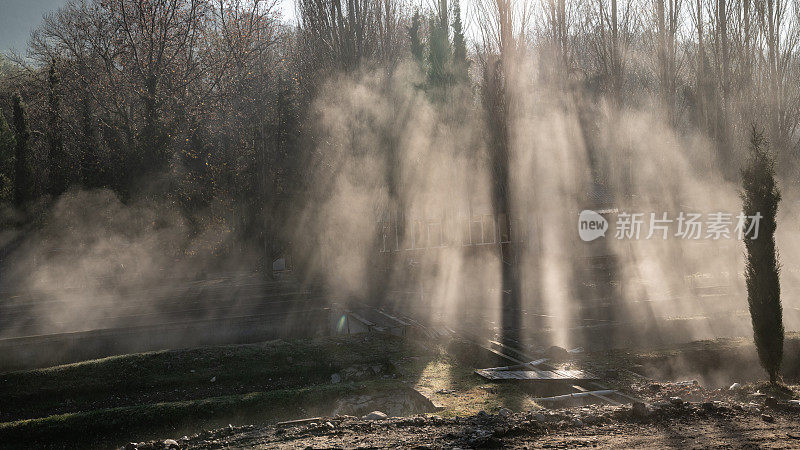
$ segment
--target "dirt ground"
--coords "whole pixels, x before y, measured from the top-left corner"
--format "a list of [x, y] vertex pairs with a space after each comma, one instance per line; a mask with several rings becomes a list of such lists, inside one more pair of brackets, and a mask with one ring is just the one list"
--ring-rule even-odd
[[[700, 405], [691, 404], [673, 408], [668, 412], [655, 412], [652, 417], [635, 418], [628, 407], [592, 409], [590, 414], [580, 410], [560, 410], [543, 413], [518, 413], [507, 416], [484, 414], [461, 418], [422, 417], [396, 418], [379, 421], [371, 421], [352, 418], [323, 418], [319, 421], [287, 427], [273, 426], [263, 428], [235, 427], [203, 433], [176, 441], [181, 448], [205, 449], [220, 448], [524, 448], [566, 448], [589, 447], [618, 448], [800, 448], [800, 413], [784, 411], [767, 411], [770, 416], [762, 418], [762, 411], [744, 411], [737, 408], [717, 407], [712, 410]], [[151, 448], [165, 448], [161, 442], [153, 442]], [[585, 419], [596, 416], [597, 421], [587, 425]]]
[[[554, 409], [546, 408], [536, 402], [536, 397], [559, 394], [558, 388], [537, 386], [526, 382], [493, 383], [476, 376], [471, 369], [487, 361], [467, 360], [477, 354], [469, 348], [449, 346], [425, 358], [409, 357], [396, 363], [400, 380], [432, 400], [439, 410], [431, 413], [371, 420], [352, 416], [315, 417], [293, 422], [252, 426], [232, 426], [177, 438], [131, 444], [128, 448], [149, 449], [174, 448], [206, 449], [217, 448], [571, 448], [586, 447], [615, 448], [800, 448], [800, 402], [798, 396], [796, 355], [788, 353], [783, 372], [789, 387], [777, 389], [763, 382], [751, 343], [743, 339], [704, 341], [645, 351], [618, 350], [598, 353], [577, 353], [558, 363], [559, 367], [589, 370], [601, 376], [603, 384], [642, 401], [619, 405], [579, 402]], [[797, 339], [794, 335], [787, 346], [793, 350]]]

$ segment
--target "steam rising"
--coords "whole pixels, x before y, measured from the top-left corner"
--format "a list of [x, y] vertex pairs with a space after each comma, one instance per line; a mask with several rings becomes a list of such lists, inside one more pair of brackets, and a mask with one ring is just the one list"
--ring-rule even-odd
[[[525, 339], [532, 345], [585, 343], [583, 332], [619, 321], [626, 329], [623, 343], [633, 335], [656, 343], [670, 334], [681, 339], [750, 334], [742, 276], [742, 244], [735, 239], [708, 240], [687, 240], [675, 236], [677, 224], [671, 222], [668, 240], [658, 234], [646, 241], [651, 212], [676, 220], [679, 213], [731, 213], [734, 217], [740, 210], [738, 179], [724, 176], [711, 139], [691, 127], [674, 128], [656, 98], [638, 98], [632, 107], [620, 107], [606, 98], [588, 98], [579, 91], [542, 81], [535, 61], [527, 60], [516, 68], [520, 74], [510, 87], [515, 100], [512, 129], [513, 199], [520, 216], [512, 219], [523, 249], [522, 264]], [[390, 300], [382, 304], [464, 329], [474, 327], [498, 332], [500, 286], [498, 245], [466, 246], [463, 232], [453, 243], [418, 241], [419, 226], [463, 227], [492, 214], [483, 122], [471, 96], [456, 92], [446, 106], [429, 99], [416, 85], [418, 75], [410, 65], [390, 76], [377, 72], [331, 82], [316, 103], [321, 146], [317, 148], [318, 165], [314, 180], [319, 189], [299, 220], [301, 236], [317, 238], [305, 250], [337, 299], [380, 302], [371, 286], [382, 283]], [[580, 242], [576, 230], [577, 215], [584, 208], [644, 214], [640, 240], [615, 240], [613, 215], [607, 236], [596, 243]], [[792, 203], [787, 201], [782, 206], [778, 242], [782, 249], [794, 248]], [[600, 256], [610, 261], [614, 279], [602, 281], [591, 267]], [[796, 301], [788, 294], [783, 299], [788, 329], [797, 328]], [[786, 292], [793, 292], [798, 278], [789, 260], [782, 281]], [[389, 238], [395, 251], [381, 252]], [[736, 135], [730, 142], [746, 142], [746, 137]]]
[[[738, 180], [725, 177], [708, 137], [689, 127], [673, 128], [657, 99], [643, 98], [624, 108], [605, 98], [584, 96], [581, 91], [542, 80], [537, 61], [526, 59], [517, 66], [509, 88], [515, 100], [512, 115], [512, 198], [519, 217], [512, 217], [513, 236], [501, 236], [496, 222], [509, 219], [493, 215], [484, 123], [475, 96], [467, 89], [453, 88], [446, 103], [435, 102], [418, 86], [422, 79], [416, 67], [407, 63], [388, 75], [382, 70], [331, 79], [315, 101], [312, 116], [317, 145], [309, 171], [312, 183], [302, 210], [285, 225], [293, 231], [295, 257], [305, 263], [310, 277], [322, 279], [330, 298], [343, 303], [368, 302], [456, 328], [497, 332], [501, 293], [499, 240], [510, 239], [521, 247], [523, 336], [528, 344], [585, 345], [590, 332], [620, 321], [626, 330], [616, 344], [626, 344], [633, 335], [659, 341], [662, 331], [684, 339], [750, 334], [742, 276], [742, 245], [734, 239], [690, 241], [677, 238], [646, 240], [647, 223], [639, 241], [615, 240], [613, 220], [605, 238], [592, 243], [581, 242], [576, 231], [577, 214], [584, 209], [608, 209], [620, 212], [667, 213], [672, 220], [681, 212], [739, 213]], [[11, 255], [11, 278], [20, 290], [37, 299], [26, 314], [44, 319], [34, 325], [21, 319], [3, 329], [4, 336], [125, 325], [126, 312], [165, 314], [166, 303], [138, 301], [143, 297], [170, 299], [184, 294], [176, 280], [200, 278], [209, 270], [252, 268], [254, 258], [246, 252], [227, 258], [222, 254], [238, 245], [225, 224], [205, 223], [197, 234], [189, 232], [188, 219], [166, 204], [135, 202], [126, 205], [108, 191], [71, 191], [60, 198], [44, 220], [43, 226]], [[786, 329], [798, 329], [796, 290], [799, 275], [790, 256], [797, 254], [793, 185], [782, 185], [785, 195], [778, 220], [778, 246], [787, 264], [782, 276]], [[108, 308], [118, 310], [116, 323], [105, 323]], [[665, 326], [679, 318], [689, 325]], [[743, 136], [733, 136], [731, 142], [744, 142]], [[606, 268], [593, 268], [600, 259]]]

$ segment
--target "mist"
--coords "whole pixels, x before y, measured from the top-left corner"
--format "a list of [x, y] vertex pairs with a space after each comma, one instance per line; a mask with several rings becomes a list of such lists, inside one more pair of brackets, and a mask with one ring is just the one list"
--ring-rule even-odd
[[[26, 58], [4, 58], [1, 104], [9, 132], [22, 141], [0, 163], [0, 195], [3, 205], [2, 287], [9, 297], [0, 337], [15, 337], [238, 317], [273, 308], [257, 299], [275, 295], [299, 298], [313, 309], [371, 307], [486, 336], [519, 338], [525, 346], [599, 347], [750, 335], [743, 275], [743, 246], [734, 225], [741, 208], [739, 175], [752, 126], [765, 130], [776, 155], [784, 200], [779, 209], [777, 242], [783, 265], [782, 280], [786, 330], [798, 328], [795, 220], [797, 126], [800, 120], [796, 105], [797, 12], [780, 6], [771, 17], [787, 29], [785, 36], [762, 24], [769, 12], [733, 4], [727, 12], [704, 5], [625, 2], [620, 8], [576, 2], [479, 2], [462, 10], [457, 4], [364, 6], [334, 17], [314, 2], [297, 3], [297, 27], [287, 26], [278, 8], [259, 2], [203, 3], [171, 2], [165, 10], [137, 11], [137, 20], [152, 19], [169, 33], [151, 36], [117, 12], [128, 0], [71, 3], [47, 16], [31, 37]], [[728, 237], [687, 239], [676, 233], [680, 214], [730, 214]], [[582, 210], [596, 211], [609, 222], [605, 235], [588, 243], [579, 237], [577, 218]], [[641, 214], [642, 228], [635, 239], [617, 228], [625, 214]], [[668, 218], [668, 231], [649, 236], [651, 215]], [[158, 46], [165, 56], [150, 63], [133, 56]], [[109, 29], [128, 30], [118, 41], [103, 40]], [[280, 324], [300, 321], [287, 312]]]

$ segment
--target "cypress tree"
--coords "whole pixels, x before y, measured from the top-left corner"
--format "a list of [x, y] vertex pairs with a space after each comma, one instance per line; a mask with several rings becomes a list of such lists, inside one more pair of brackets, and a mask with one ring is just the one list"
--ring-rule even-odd
[[[745, 271], [749, 310], [751, 315], [755, 343], [761, 364], [767, 372], [771, 383], [776, 384], [783, 354], [784, 330], [782, 319], [782, 310], [780, 298], [779, 269], [778, 255], [775, 246], [776, 215], [781, 195], [775, 180], [774, 158], [762, 133], [754, 127], [751, 135], [750, 154], [747, 163], [741, 171], [743, 190], [740, 195], [743, 203], [743, 213], [745, 217], [744, 230], [754, 229], [744, 237], [747, 257]], [[755, 233], [754, 220], [759, 220], [757, 236]]]
[[19, 93], [15, 93], [13, 97], [13, 126], [15, 134], [14, 190], [14, 204], [19, 207], [29, 200], [33, 181], [29, 163], [30, 145], [30, 137], [31, 133], [27, 121], [26, 107]]
[[412, 55], [417, 63], [422, 67], [424, 55], [424, 47], [421, 35], [421, 16], [418, 10], [413, 14], [411, 26], [408, 27], [408, 31], [410, 42], [410, 48]]
[[468, 77], [469, 62], [467, 58], [466, 44], [461, 17], [460, 0], [453, 0], [453, 21], [452, 25], [453, 31], [453, 63], [456, 81], [466, 81]]
[[59, 195], [65, 191], [71, 180], [70, 165], [64, 148], [61, 109], [60, 77], [55, 67], [55, 62], [53, 62], [50, 67], [48, 75], [48, 108], [49, 124], [47, 136], [49, 147], [50, 177], [50, 187], [49, 191], [54, 195]]
[[451, 67], [451, 46], [449, 38], [449, 29], [447, 5], [446, 0], [439, 0], [438, 10], [434, 16], [430, 18], [429, 33], [428, 74], [428, 84], [430, 88], [445, 87], [451, 83], [452, 79], [450, 71]]
[[13, 199], [13, 175], [16, 143], [15, 137], [7, 122], [2, 109], [0, 109], [0, 202], [7, 202]]
[[80, 170], [81, 182], [84, 187], [89, 188], [97, 188], [103, 186], [103, 177], [97, 149], [97, 137], [88, 97], [84, 96], [81, 100], [81, 127], [82, 135], [81, 139]]

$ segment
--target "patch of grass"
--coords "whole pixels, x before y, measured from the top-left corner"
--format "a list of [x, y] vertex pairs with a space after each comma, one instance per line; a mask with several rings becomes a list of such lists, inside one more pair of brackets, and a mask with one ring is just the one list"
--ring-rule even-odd
[[280, 340], [262, 343], [131, 354], [49, 368], [0, 374], [0, 423], [70, 413], [165, 402], [173, 402], [294, 388], [330, 382], [330, 375], [354, 364], [383, 364], [390, 368], [395, 360], [420, 351], [415, 344], [390, 335], [371, 334], [289, 341]]
[[384, 380], [355, 384], [325, 385], [218, 397], [187, 401], [169, 402], [97, 410], [86, 412], [64, 414], [0, 424], [0, 442], [7, 448], [70, 448], [103, 447], [125, 444], [120, 439], [137, 437], [143, 439], [183, 432], [188, 429], [197, 430], [201, 427], [218, 427], [231, 423], [262, 423], [269, 420], [279, 420], [327, 413], [334, 401], [344, 395], [392, 389], [398, 389], [400, 382]]
[[503, 407], [518, 411], [539, 408], [531, 399], [531, 395], [524, 389], [523, 383], [507, 382], [500, 383], [489, 382], [473, 372], [475, 368], [488, 367], [499, 363], [490, 355], [484, 355], [485, 351], [472, 345], [472, 350], [468, 352], [470, 344], [462, 342], [452, 342], [445, 348], [440, 348], [436, 357], [424, 363], [413, 386], [427, 396], [436, 404], [444, 408], [436, 414], [448, 417], [474, 415], [482, 410], [493, 414]]

